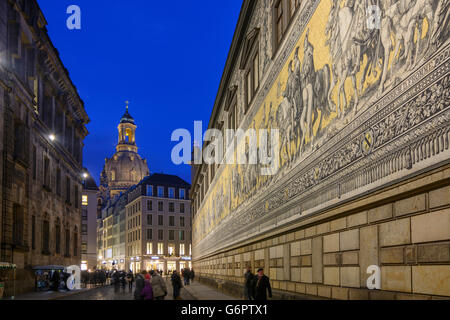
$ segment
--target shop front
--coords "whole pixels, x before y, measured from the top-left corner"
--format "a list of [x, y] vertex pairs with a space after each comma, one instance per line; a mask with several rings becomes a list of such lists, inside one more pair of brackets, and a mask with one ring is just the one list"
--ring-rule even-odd
[[5, 298], [9, 298], [13, 300], [14, 300], [15, 296], [15, 287], [16, 269], [16, 265], [8, 263], [0, 263], [0, 300], [2, 300], [4, 296]]

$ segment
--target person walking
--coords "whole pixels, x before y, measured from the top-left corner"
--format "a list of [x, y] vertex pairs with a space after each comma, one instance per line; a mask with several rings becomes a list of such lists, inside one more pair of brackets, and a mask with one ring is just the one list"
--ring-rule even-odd
[[194, 282], [195, 274], [194, 269], [191, 269], [190, 274], [190, 279], [193, 284]]
[[155, 300], [164, 300], [167, 295], [168, 292], [166, 284], [164, 280], [159, 274], [158, 272], [151, 271], [151, 283], [153, 291], [153, 296]]
[[171, 279], [173, 288], [173, 299], [176, 300], [181, 300], [180, 293], [182, 287], [182, 283], [181, 278], [177, 271], [175, 270], [172, 275]]
[[255, 276], [251, 271], [251, 267], [249, 266], [247, 267], [247, 271], [244, 275], [245, 279], [244, 294], [244, 296], [246, 300], [253, 300], [254, 296], [254, 293], [252, 287], [253, 281], [255, 277]]
[[145, 276], [144, 287], [141, 293], [141, 295], [143, 298], [143, 300], [153, 300], [153, 289], [151, 283], [151, 278], [150, 274], [146, 274]]
[[182, 274], [184, 281], [184, 285], [187, 286], [191, 283], [189, 283], [190, 277], [190, 272], [188, 268], [185, 268], [182, 273]]
[[143, 290], [145, 286], [145, 276], [147, 275], [147, 271], [144, 270], [140, 272], [142, 273], [136, 276], [135, 283], [136, 281], [134, 295], [135, 300], [143, 300], [142, 293]]
[[127, 275], [127, 280], [129, 288], [129, 292], [131, 293], [133, 288], [134, 278], [134, 276], [131, 270], [130, 270]]
[[253, 281], [252, 290], [254, 293], [254, 300], [261, 301], [266, 301], [267, 299], [267, 291], [268, 293], [270, 298], [272, 298], [272, 292], [269, 278], [265, 275], [264, 274], [264, 269], [260, 268], [256, 277], [254, 277]]

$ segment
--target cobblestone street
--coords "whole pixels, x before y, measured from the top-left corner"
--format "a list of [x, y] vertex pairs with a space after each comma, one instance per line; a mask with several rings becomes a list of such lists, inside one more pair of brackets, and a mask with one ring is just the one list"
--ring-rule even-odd
[[[125, 292], [121, 289], [116, 293], [114, 286], [107, 286], [105, 287], [101, 287], [94, 289], [78, 294], [73, 295], [63, 298], [57, 299], [60, 300], [116, 300], [134, 300], [134, 286], [133, 288], [133, 292], [129, 293], [128, 286], [125, 290]], [[181, 298], [184, 300], [196, 300], [185, 288], [181, 288]], [[173, 300], [173, 292], [172, 287], [169, 280], [165, 278], [168, 290], [168, 294], [165, 300]]]

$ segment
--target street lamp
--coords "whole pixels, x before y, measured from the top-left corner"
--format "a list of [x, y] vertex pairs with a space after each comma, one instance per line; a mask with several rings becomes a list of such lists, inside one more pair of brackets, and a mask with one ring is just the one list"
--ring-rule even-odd
[[54, 142], [56, 140], [56, 136], [54, 134], [50, 134], [49, 137], [50, 141]]

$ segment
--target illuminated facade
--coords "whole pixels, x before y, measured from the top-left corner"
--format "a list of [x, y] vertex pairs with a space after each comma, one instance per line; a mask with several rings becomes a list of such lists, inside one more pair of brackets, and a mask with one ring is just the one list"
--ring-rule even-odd
[[148, 270], [161, 270], [168, 272], [192, 267], [191, 256], [192, 230], [189, 195], [190, 185], [175, 175], [153, 174], [129, 191], [128, 202], [126, 206], [126, 260], [127, 268], [137, 272], [143, 269]]
[[47, 23], [36, 1], [32, 0], [24, 1], [0, 0], [0, 148], [1, 152], [0, 163], [0, 202], [1, 206], [0, 221], [0, 261], [17, 264], [16, 294], [35, 289], [35, 278], [32, 268], [36, 266], [55, 265], [63, 266], [80, 265], [81, 259], [80, 247], [83, 141], [88, 133], [86, 125], [89, 121], [83, 103], [46, 31]]
[[118, 143], [116, 147], [116, 152], [111, 159], [105, 159], [105, 165], [101, 177], [100, 194], [104, 202], [124, 192], [133, 186], [137, 184], [149, 174], [149, 170], [147, 160], [143, 159], [138, 153], [138, 148], [136, 144], [135, 132], [137, 128], [135, 121], [129, 113], [127, 105], [126, 112], [122, 117], [118, 126]]
[[[88, 174], [83, 183], [83, 191], [81, 203], [82, 207], [81, 244], [81, 267], [82, 271], [89, 270], [93, 271], [97, 264], [97, 222], [99, 206], [97, 197], [99, 190], [92, 176]], [[87, 174], [87, 169], [84, 170]]]
[[[275, 175], [260, 175], [262, 165], [195, 165], [191, 194], [193, 213], [193, 250], [194, 268], [201, 281], [225, 288], [241, 296], [246, 266], [264, 267], [278, 298], [297, 298], [305, 295], [339, 299], [394, 299], [450, 296], [448, 243], [450, 239], [449, 60], [449, 2], [437, 0], [397, 1], [260, 0], [244, 2], [209, 125], [217, 130], [234, 129], [279, 129], [279, 169]], [[367, 290], [368, 267], [374, 265], [381, 267], [381, 290]], [[367, 5], [378, 5], [381, 13], [379, 24], [368, 24]], [[242, 146], [248, 142], [233, 140], [233, 144]]]

